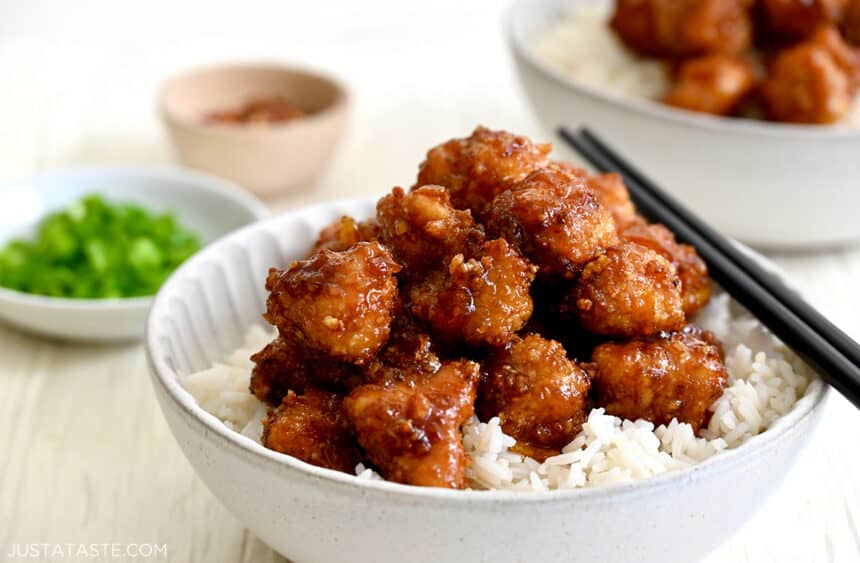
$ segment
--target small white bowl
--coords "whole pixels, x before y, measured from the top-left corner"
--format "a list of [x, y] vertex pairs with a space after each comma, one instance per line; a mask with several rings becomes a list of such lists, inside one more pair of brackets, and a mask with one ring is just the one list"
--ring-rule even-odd
[[803, 126], [714, 117], [675, 109], [650, 100], [626, 97], [574, 80], [542, 59], [532, 48], [534, 36], [560, 19], [572, 5], [594, 4], [596, 0], [518, 0], [510, 9], [507, 19], [508, 40], [522, 84], [540, 121], [552, 132], [562, 124], [573, 129], [585, 124], [594, 129], [639, 168], [678, 195], [691, 208], [721, 230], [745, 242], [762, 247], [808, 248], [843, 244], [860, 239], [860, 222], [855, 219], [860, 202], [860, 131], [831, 126]]
[[156, 395], [174, 436], [202, 481], [245, 526], [275, 549], [295, 562], [411, 563], [528, 561], [559, 563], [573, 560], [612, 563], [687, 563], [698, 560], [728, 538], [757, 509], [780, 482], [803, 447], [821, 414], [826, 388], [816, 381], [794, 408], [767, 431], [740, 446], [687, 469], [628, 484], [580, 490], [535, 493], [456, 491], [366, 480], [308, 464], [272, 450], [226, 427], [219, 419], [203, 410], [178, 381], [178, 374], [205, 369], [243, 343], [243, 334], [265, 311], [265, 279], [269, 266], [282, 265], [306, 254], [320, 228], [346, 213], [361, 219], [374, 213], [374, 200], [332, 202], [297, 210], [240, 230], [197, 254], [177, 270], [157, 295], [148, 321], [146, 349]]
[[[4, 246], [11, 238], [32, 236], [35, 225], [48, 213], [64, 208], [88, 193], [99, 193], [114, 201], [137, 203], [152, 211], [174, 213], [183, 225], [200, 236], [204, 245], [227, 233], [268, 215], [268, 209], [254, 197], [226, 182], [206, 175], [173, 168], [107, 167], [56, 170], [0, 185], [0, 246]], [[75, 299], [40, 296], [0, 287], [0, 319], [27, 331], [61, 339], [89, 341], [125, 341], [142, 337], [152, 297], [109, 299]]]

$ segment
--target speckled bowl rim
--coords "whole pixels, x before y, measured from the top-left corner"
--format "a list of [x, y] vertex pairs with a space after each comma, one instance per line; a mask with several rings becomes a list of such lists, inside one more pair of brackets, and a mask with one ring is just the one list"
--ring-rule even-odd
[[392, 482], [361, 479], [348, 474], [311, 465], [290, 456], [269, 449], [224, 425], [217, 417], [205, 411], [179, 382], [178, 375], [164, 360], [166, 355], [156, 321], [161, 315], [160, 310], [168, 306], [164, 296], [169, 288], [181, 283], [198, 265], [215, 257], [224, 249], [259, 230], [279, 230], [276, 226], [300, 220], [304, 215], [322, 212], [333, 207], [339, 209], [366, 209], [376, 198], [339, 200], [300, 208], [242, 228], [212, 244], [191, 258], [170, 277], [156, 296], [148, 318], [145, 339], [145, 348], [153, 383], [161, 388], [170, 399], [170, 408], [177, 409], [189, 422], [201, 440], [214, 442], [216, 446], [275, 471], [297, 471], [317, 486], [370, 494], [384, 494], [388, 500], [397, 499], [406, 502], [417, 499], [426, 502], [481, 504], [513, 504], [581, 501], [598, 502], [621, 502], [626, 498], [657, 493], [662, 490], [681, 486], [690, 481], [707, 478], [709, 474], [726, 471], [735, 466], [751, 463], [771, 448], [778, 448], [785, 436], [809, 428], [809, 420], [823, 405], [830, 389], [819, 380], [814, 380], [789, 413], [780, 418], [772, 427], [736, 448], [725, 451], [691, 467], [632, 482], [580, 489], [527, 492], [470, 490], [463, 491], [412, 486]]
[[[135, 164], [119, 165], [66, 167], [52, 169], [16, 180], [7, 181], [0, 185], [0, 192], [28, 183], [34, 183], [54, 177], [60, 178], [71, 175], [110, 175], [118, 178], [125, 177], [178, 180], [194, 185], [194, 189], [217, 194], [230, 201], [237, 209], [242, 208], [257, 220], [268, 218], [271, 214], [265, 204], [251, 194], [228, 181], [206, 173], [171, 165], [148, 166]], [[60, 309], [67, 310], [98, 312], [110, 310], [141, 310], [150, 307], [154, 300], [155, 295], [114, 298], [77, 298], [57, 297], [28, 293], [0, 286], [0, 305], [4, 302], [12, 302], [47, 311]], [[6, 239], [0, 239], [0, 246], [5, 245]]]
[[[528, 39], [521, 30], [518, 16], [525, 10], [547, 10], [550, 5], [559, 5], [559, 0], [552, 4], [550, 0], [517, 0], [509, 8], [504, 20], [506, 40], [513, 53], [546, 78], [576, 94], [608, 103], [616, 110], [626, 113], [641, 114], [656, 120], [667, 121], [687, 128], [705, 130], [723, 134], [760, 137], [777, 137], [781, 138], [856, 143], [860, 142], [860, 129], [830, 125], [802, 125], [772, 122], [743, 118], [729, 118], [710, 116], [677, 108], [673, 108], [648, 99], [632, 97], [596, 87], [573, 78], [546, 62], [535, 52]], [[567, 0], [568, 6], [583, 0]]]
[[[256, 61], [216, 63], [189, 68], [172, 75], [165, 80], [159, 88], [156, 98], [156, 107], [159, 114], [164, 121], [189, 130], [235, 135], [251, 134], [256, 135], [261, 133], [274, 134], [289, 132], [299, 127], [312, 126], [315, 122], [327, 119], [348, 109], [350, 102], [349, 89], [343, 81], [328, 72], [300, 64], [261, 60]], [[334, 100], [322, 108], [298, 119], [252, 126], [244, 123], [235, 123], [207, 122], [203, 120], [184, 118], [176, 114], [167, 102], [168, 91], [179, 81], [187, 79], [193, 76], [206, 73], [239, 71], [243, 70], [260, 70], [284, 73], [298, 73], [313, 77], [329, 84], [336, 92]]]

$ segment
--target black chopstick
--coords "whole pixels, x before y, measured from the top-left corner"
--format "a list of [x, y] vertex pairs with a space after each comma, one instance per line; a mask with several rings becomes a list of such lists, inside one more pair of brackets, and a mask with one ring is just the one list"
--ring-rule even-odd
[[776, 276], [766, 270], [758, 263], [721, 235], [712, 227], [690, 212], [675, 198], [657, 186], [631, 164], [627, 162], [596, 135], [584, 127], [581, 132], [583, 137], [603, 153], [618, 169], [623, 170], [625, 177], [635, 178], [638, 186], [647, 191], [665, 207], [685, 220], [688, 225], [710, 241], [761, 284], [766, 284], [770, 292], [818, 332], [827, 335], [832, 344], [844, 355], [854, 363], [860, 366], [860, 346], [850, 337], [802, 299]]
[[860, 346], [804, 301], [777, 278], [752, 260], [727, 239], [708, 226], [633, 167], [591, 132], [582, 129], [577, 135], [562, 127], [558, 134], [601, 172], [618, 172], [624, 179], [632, 199], [639, 212], [650, 220], [664, 223], [680, 241], [694, 246], [708, 266], [713, 279], [791, 348], [827, 382], [860, 408]]

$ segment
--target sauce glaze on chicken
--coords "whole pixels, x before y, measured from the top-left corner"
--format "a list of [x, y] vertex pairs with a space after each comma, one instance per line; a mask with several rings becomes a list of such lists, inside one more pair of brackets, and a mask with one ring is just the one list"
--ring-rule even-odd
[[250, 391], [272, 407], [264, 422], [263, 445], [322, 467], [351, 473], [359, 462], [377, 470], [385, 479], [413, 485], [466, 488], [468, 459], [462, 444], [461, 426], [474, 415], [485, 421], [497, 415], [505, 432], [517, 440], [515, 451], [541, 459], [557, 454], [580, 430], [591, 408], [604, 407], [609, 414], [664, 423], [674, 418], [698, 428], [707, 422], [710, 407], [728, 381], [719, 347], [710, 335], [690, 325], [690, 317], [707, 304], [711, 288], [706, 267], [693, 248], [677, 242], [671, 231], [637, 216], [620, 176], [590, 174], [569, 164], [548, 160], [550, 147], [513, 134], [479, 127], [470, 137], [451, 140], [430, 150], [419, 170], [418, 181], [409, 191], [397, 187], [378, 201], [376, 217], [362, 222], [347, 216], [323, 229], [309, 256], [269, 273], [267, 320], [279, 330], [277, 338], [254, 356]]

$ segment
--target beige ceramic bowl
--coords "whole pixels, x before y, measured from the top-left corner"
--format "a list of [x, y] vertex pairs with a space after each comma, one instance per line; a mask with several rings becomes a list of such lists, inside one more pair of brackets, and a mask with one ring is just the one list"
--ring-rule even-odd
[[[343, 130], [348, 108], [346, 88], [333, 79], [313, 71], [273, 65], [233, 65], [195, 70], [170, 80], [160, 94], [159, 109], [179, 158], [183, 164], [229, 179], [261, 195], [271, 195], [297, 189], [307, 185], [319, 174], [330, 157]], [[280, 124], [228, 124], [207, 122], [206, 117], [213, 112], [239, 108], [251, 101], [272, 97], [284, 97], [307, 111], [309, 115]]]

